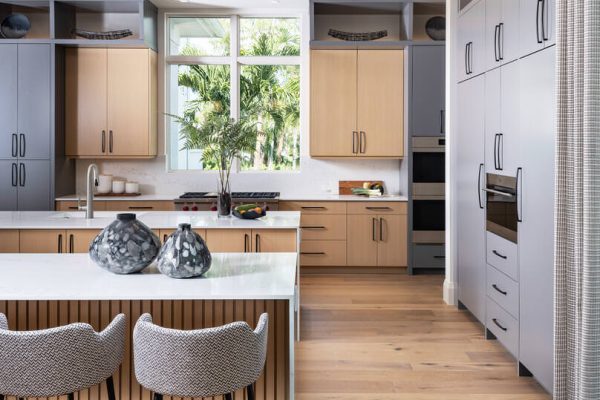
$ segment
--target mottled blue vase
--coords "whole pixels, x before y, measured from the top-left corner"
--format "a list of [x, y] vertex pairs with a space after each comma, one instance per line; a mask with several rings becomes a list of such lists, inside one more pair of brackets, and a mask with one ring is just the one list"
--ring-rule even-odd
[[193, 231], [190, 224], [183, 223], [179, 225], [178, 229], [167, 238], [160, 251], [158, 257], [158, 268], [161, 273], [173, 278], [190, 278], [202, 275], [210, 269], [212, 258], [210, 252], [201, 236]]
[[139, 272], [151, 264], [158, 254], [160, 247], [160, 241], [150, 228], [137, 219], [135, 214], [125, 213], [117, 215], [117, 219], [105, 228], [91, 243], [89, 253], [92, 260], [101, 267], [117, 274], [129, 274]]

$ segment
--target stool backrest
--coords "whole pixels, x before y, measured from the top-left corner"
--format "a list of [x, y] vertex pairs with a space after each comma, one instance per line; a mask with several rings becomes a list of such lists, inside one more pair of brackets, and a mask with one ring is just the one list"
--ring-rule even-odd
[[123, 314], [118, 315], [104, 331], [97, 333], [89, 324], [77, 323], [49, 329], [34, 331], [9, 331], [5, 316], [0, 313], [0, 395], [9, 395], [21, 397], [48, 397], [66, 394], [97, 385], [113, 374], [123, 360], [126, 330], [126, 320]]
[[133, 338], [135, 373], [140, 384], [150, 390], [160, 394], [184, 397], [206, 397], [230, 393], [254, 383], [261, 374], [266, 359], [268, 325], [268, 314], [262, 314], [254, 331], [244, 322], [235, 322], [219, 327], [185, 331], [165, 328], [152, 324], [152, 317], [147, 313], [139, 318], [134, 330]]

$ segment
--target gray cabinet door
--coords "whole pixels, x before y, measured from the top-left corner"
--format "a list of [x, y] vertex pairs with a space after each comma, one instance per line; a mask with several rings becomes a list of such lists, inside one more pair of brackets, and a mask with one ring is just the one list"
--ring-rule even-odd
[[485, 252], [485, 199], [481, 190], [485, 186], [484, 149], [484, 76], [479, 76], [458, 85], [458, 97], [459, 101], [457, 137], [456, 141], [457, 163], [456, 184], [455, 189], [457, 206], [458, 280], [458, 299], [484, 324], [485, 318], [485, 275], [486, 271]]
[[18, 157], [28, 159], [50, 159], [51, 120], [50, 115], [51, 93], [50, 84], [50, 46], [42, 44], [25, 44], [18, 46], [18, 126], [20, 153]]
[[414, 46], [412, 50], [412, 76], [413, 80], [412, 87], [412, 136], [433, 136], [444, 135], [445, 131], [444, 122], [445, 100], [445, 46]]
[[17, 160], [0, 160], [0, 211], [17, 211]]
[[17, 83], [17, 45], [7, 44], [0, 44], [0, 159], [5, 159], [14, 157], [16, 153], [17, 115], [17, 96], [18, 92]]
[[555, 143], [555, 47], [551, 47], [520, 60], [521, 74], [521, 103], [527, 106], [527, 112], [520, 115], [522, 179], [520, 185], [521, 222], [518, 227], [520, 272], [520, 360], [547, 390], [552, 391], [553, 383], [553, 268], [554, 219], [553, 215], [554, 197]]
[[48, 160], [19, 160], [18, 167], [18, 210], [23, 211], [42, 211], [51, 209], [50, 189], [51, 175], [51, 162]]
[[534, 52], [555, 44], [556, 17], [555, 4], [555, 0], [520, 0], [520, 55], [525, 56]]

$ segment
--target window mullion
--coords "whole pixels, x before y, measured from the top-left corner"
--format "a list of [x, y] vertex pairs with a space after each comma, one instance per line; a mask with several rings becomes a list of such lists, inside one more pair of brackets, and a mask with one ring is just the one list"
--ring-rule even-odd
[[[239, 16], [235, 15], [231, 17], [230, 49], [230, 75], [231, 79], [230, 86], [230, 102], [231, 118], [238, 120], [240, 117], [240, 75], [238, 59], [239, 51]], [[239, 159], [235, 159], [232, 171], [239, 172], [241, 167]]]

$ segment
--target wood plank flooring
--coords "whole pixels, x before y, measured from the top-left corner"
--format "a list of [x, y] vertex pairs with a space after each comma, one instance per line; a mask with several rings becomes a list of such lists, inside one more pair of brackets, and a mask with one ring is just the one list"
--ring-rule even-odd
[[306, 275], [301, 278], [302, 312], [302, 341], [296, 345], [296, 400], [466, 400], [551, 399], [534, 378], [518, 378], [514, 359], [495, 341], [486, 341], [483, 336], [483, 328], [470, 314], [445, 304], [442, 299], [443, 276], [373, 275], [358, 274], [354, 275]]

